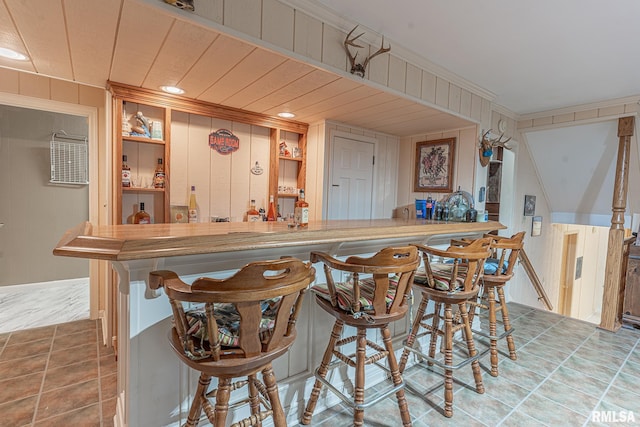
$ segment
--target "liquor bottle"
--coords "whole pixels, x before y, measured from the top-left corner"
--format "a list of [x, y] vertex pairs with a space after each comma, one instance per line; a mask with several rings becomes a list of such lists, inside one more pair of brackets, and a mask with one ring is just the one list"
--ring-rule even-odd
[[195, 186], [191, 185], [191, 190], [188, 208], [188, 222], [191, 223], [197, 223], [198, 221], [198, 213], [196, 201]]
[[441, 202], [437, 201], [435, 204], [435, 217], [434, 219], [438, 220], [442, 220], [443, 211], [443, 207]]
[[250, 205], [250, 209], [247, 212], [247, 221], [250, 222], [258, 222], [262, 221], [262, 218], [259, 212], [256, 208], [256, 203], [254, 199], [251, 199]]
[[295, 205], [294, 212], [294, 216], [295, 222], [298, 227], [303, 227], [303, 228], [308, 226], [309, 210], [309, 204], [305, 200], [304, 189], [300, 189], [300, 193]]
[[270, 194], [269, 208], [268, 206], [267, 217], [267, 221], [276, 221], [277, 219], [276, 215], [276, 211], [274, 203], [274, 196]]
[[477, 216], [478, 214], [476, 209], [475, 209], [473, 204], [471, 204], [465, 215], [465, 221], [468, 222], [476, 222], [477, 220]]
[[133, 221], [134, 224], [149, 224], [151, 223], [150, 218], [150, 216], [145, 210], [144, 202], [140, 202], [140, 206], [139, 209], [140, 209], [135, 215]]
[[280, 204], [277, 204], [277, 221], [283, 221], [283, 220], [280, 210]]
[[155, 188], [164, 188], [165, 186], [165, 175], [162, 158], [158, 158], [157, 166], [155, 172], [153, 182]]
[[122, 159], [122, 171], [121, 173], [122, 187], [130, 187], [131, 185], [131, 173], [130, 168], [127, 164], [127, 156], [123, 154]]

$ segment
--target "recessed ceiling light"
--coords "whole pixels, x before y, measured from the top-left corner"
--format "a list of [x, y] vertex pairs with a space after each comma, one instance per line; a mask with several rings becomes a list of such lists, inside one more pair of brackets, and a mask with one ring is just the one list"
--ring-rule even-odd
[[183, 94], [186, 92], [182, 89], [174, 86], [161, 86], [161, 89], [166, 92], [168, 93], [175, 94]]
[[0, 56], [4, 57], [5, 58], [16, 60], [26, 60], [29, 58], [26, 56], [16, 51], [6, 48], [1, 48], [0, 46]]
[[295, 116], [296, 115], [290, 112], [281, 112], [277, 114], [277, 115], [282, 118], [294, 118]]

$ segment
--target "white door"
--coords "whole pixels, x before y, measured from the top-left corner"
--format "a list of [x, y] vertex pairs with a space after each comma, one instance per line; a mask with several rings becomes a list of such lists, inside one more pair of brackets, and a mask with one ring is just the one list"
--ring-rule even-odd
[[333, 142], [333, 151], [331, 169], [331, 178], [329, 190], [328, 219], [370, 219], [372, 214], [373, 167], [374, 159], [374, 143], [361, 141], [335, 136]]

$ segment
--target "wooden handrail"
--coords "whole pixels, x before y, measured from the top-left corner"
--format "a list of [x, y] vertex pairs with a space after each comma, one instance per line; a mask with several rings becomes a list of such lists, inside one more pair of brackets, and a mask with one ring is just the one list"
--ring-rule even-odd
[[552, 305], [544, 289], [542, 284], [533, 267], [531, 262], [523, 248], [519, 252], [519, 259], [525, 270], [530, 280], [539, 296], [537, 300], [542, 300], [548, 310], [553, 310]]

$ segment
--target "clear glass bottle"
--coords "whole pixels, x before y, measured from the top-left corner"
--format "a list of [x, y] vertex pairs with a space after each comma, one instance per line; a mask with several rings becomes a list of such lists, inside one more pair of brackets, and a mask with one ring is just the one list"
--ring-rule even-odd
[[254, 199], [251, 199], [250, 204], [250, 208], [247, 212], [247, 221], [250, 222], [258, 222], [262, 221], [262, 217], [259, 212], [256, 208], [256, 203]]
[[308, 226], [309, 210], [309, 204], [305, 200], [305, 196], [304, 189], [300, 189], [299, 197], [295, 204], [294, 213], [295, 222], [298, 227], [303, 227], [303, 228]]
[[196, 199], [195, 186], [191, 185], [191, 191], [189, 200], [188, 211], [188, 222], [191, 223], [197, 223], [198, 221], [198, 213]]
[[122, 187], [131, 187], [131, 173], [130, 168], [127, 163], [127, 156], [123, 154], [122, 159], [122, 171], [121, 173]]
[[151, 223], [150, 219], [150, 215], [145, 211], [145, 207], [144, 202], [140, 202], [140, 206], [139, 208], [140, 210], [134, 215], [133, 222], [135, 224], [149, 224]]

